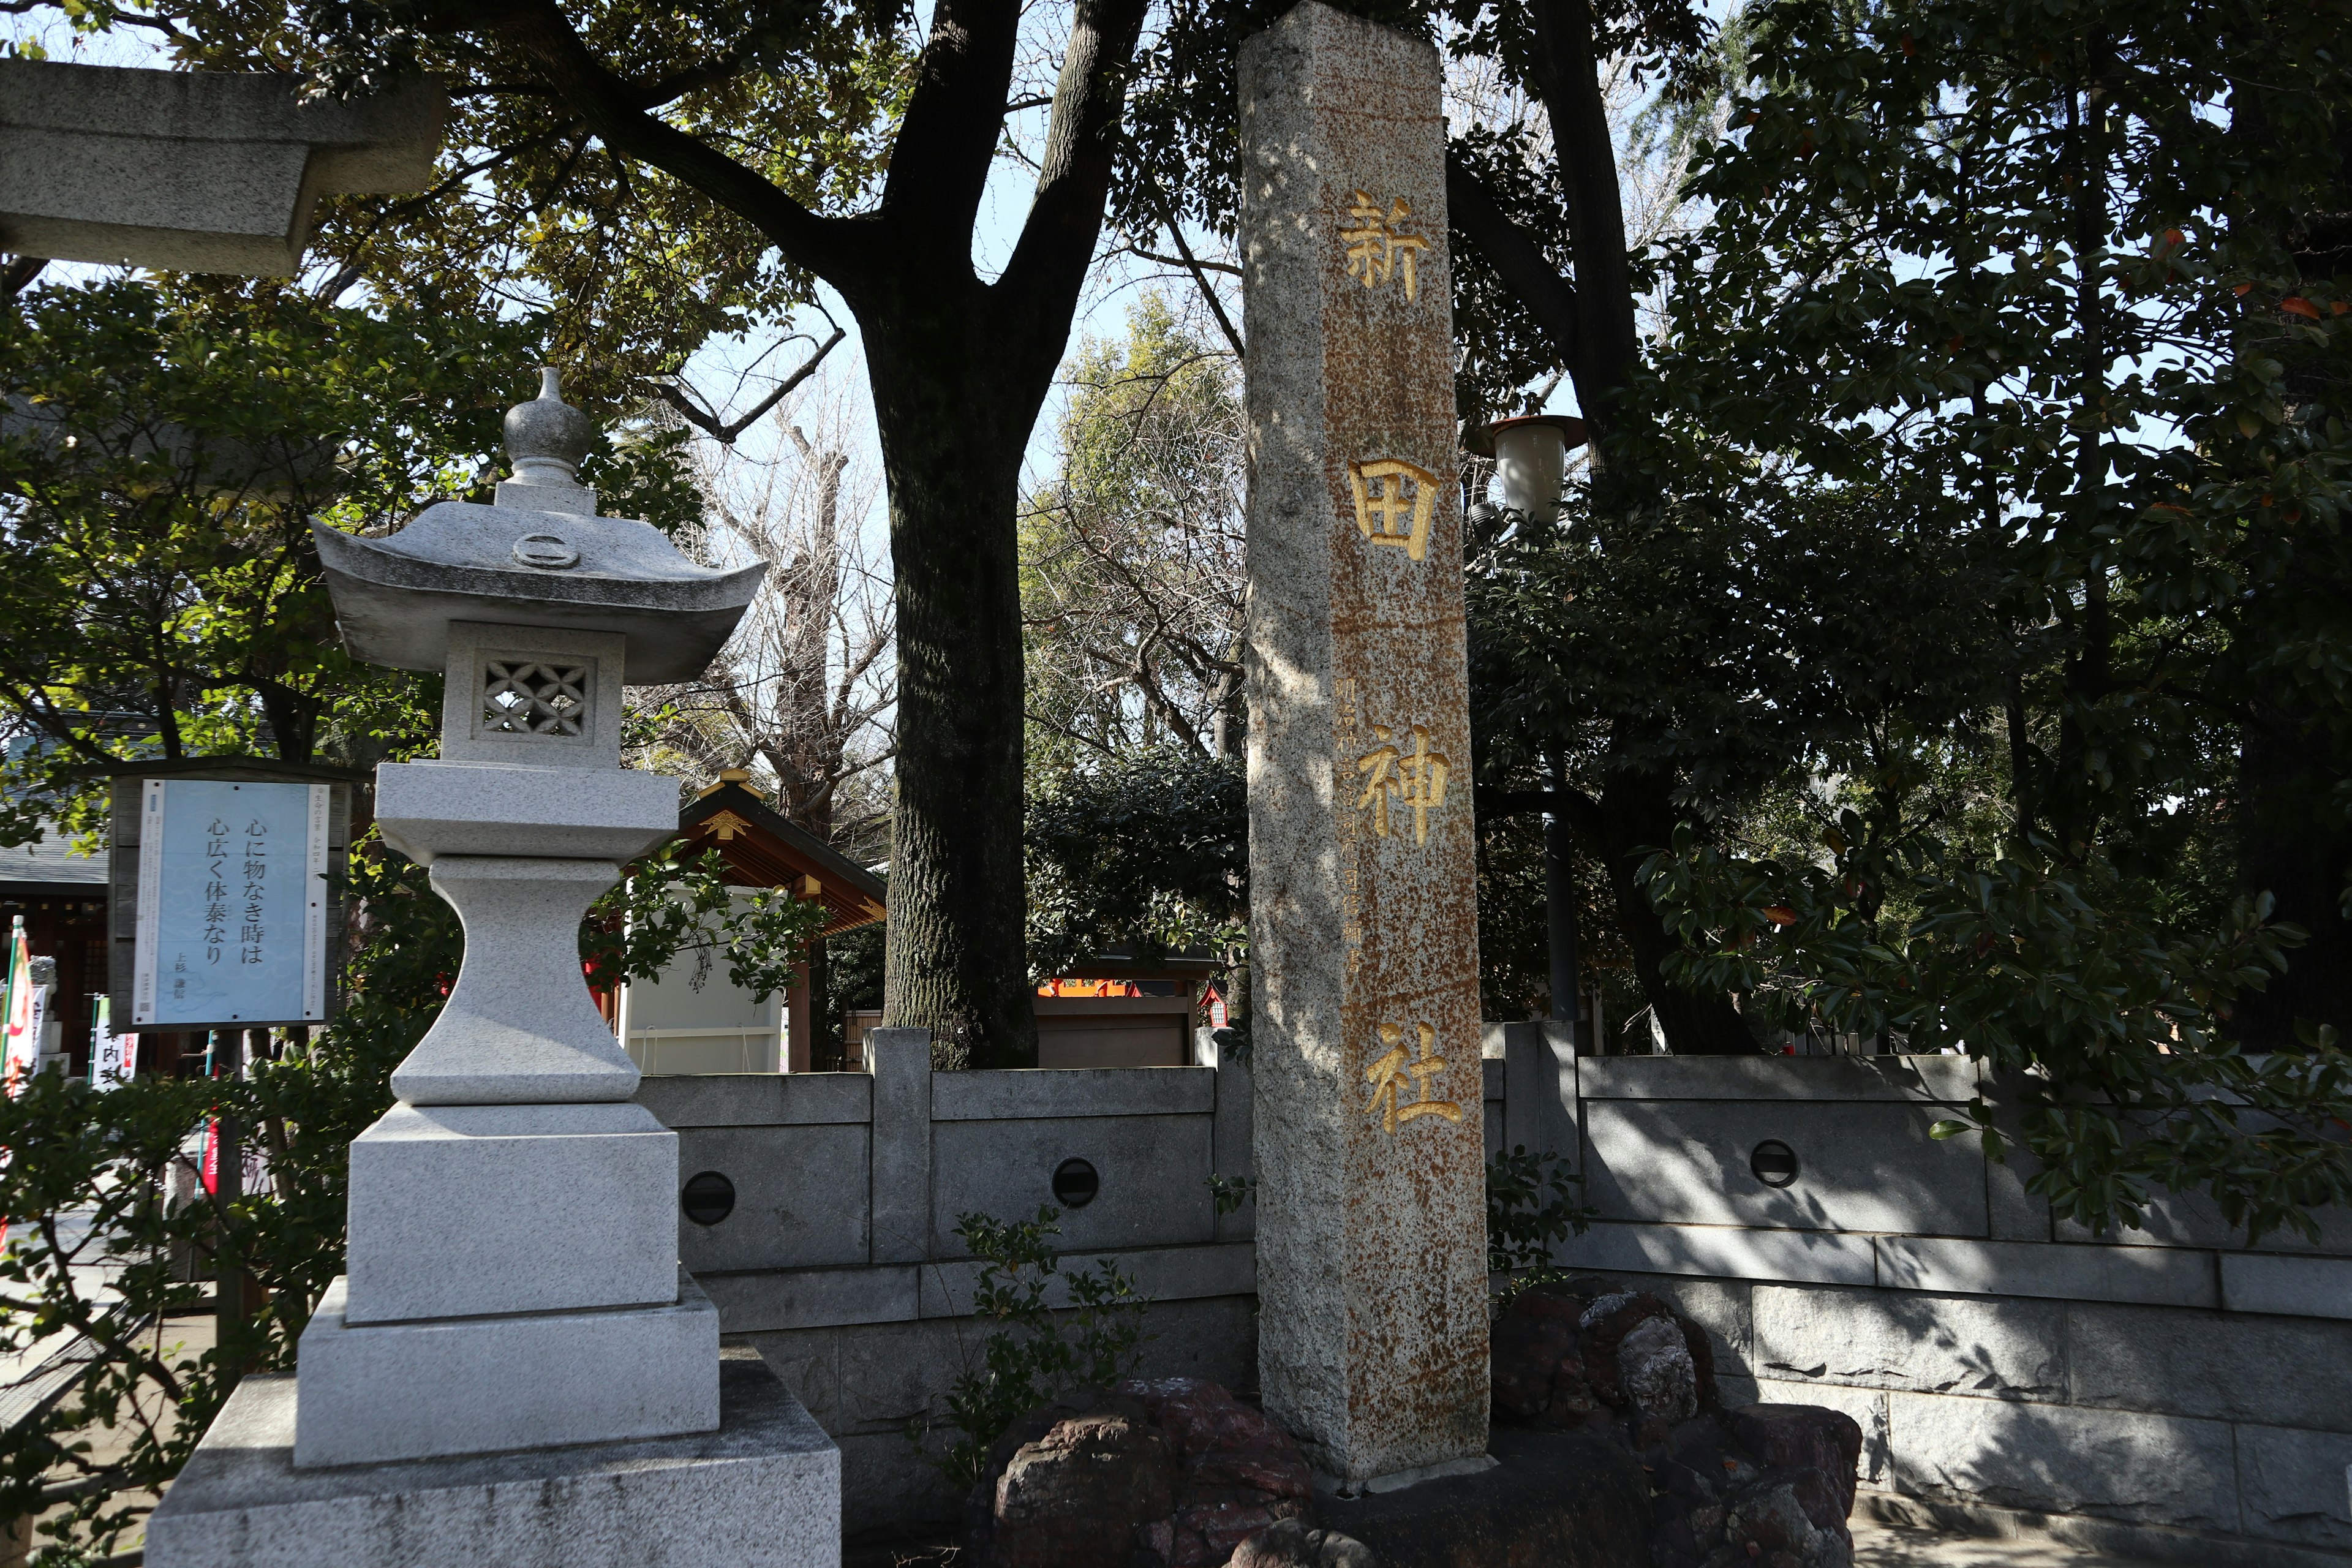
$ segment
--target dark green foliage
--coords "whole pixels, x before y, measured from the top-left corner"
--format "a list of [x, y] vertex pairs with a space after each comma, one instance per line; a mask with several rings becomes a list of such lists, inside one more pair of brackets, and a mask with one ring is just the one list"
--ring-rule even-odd
[[[948, 1420], [958, 1435], [934, 1461], [960, 1489], [969, 1489], [982, 1478], [990, 1447], [1017, 1417], [1076, 1385], [1108, 1388], [1131, 1374], [1147, 1336], [1144, 1324], [1147, 1302], [1108, 1258], [1098, 1259], [1095, 1268], [1066, 1273], [1052, 1245], [1061, 1211], [1044, 1205], [1034, 1221], [1000, 1222], [978, 1213], [961, 1214], [956, 1234], [981, 1265], [972, 1297], [973, 1317], [992, 1327], [983, 1345], [981, 1365], [959, 1374], [948, 1393]], [[929, 1434], [928, 1424], [918, 1420], [908, 1433], [919, 1448]], [[1055, 1297], [1066, 1297], [1068, 1308], [1056, 1310]]]
[[1031, 795], [1027, 810], [1031, 969], [1039, 975], [1058, 973], [1076, 958], [1119, 952], [1148, 961], [1189, 949], [1234, 955], [1247, 942], [1247, 788], [1242, 763], [1167, 748], [1121, 756], [1066, 774]]
[[[115, 282], [37, 289], [0, 314], [0, 387], [13, 402], [0, 447], [0, 728], [38, 740], [8, 765], [0, 841], [23, 842], [44, 816], [75, 832], [93, 828], [104, 810], [102, 783], [88, 771], [130, 757], [266, 753], [298, 762], [322, 755], [364, 765], [432, 735], [436, 695], [410, 676], [356, 664], [341, 650], [309, 531], [314, 516], [347, 529], [380, 528], [436, 498], [474, 493], [492, 477], [504, 407], [530, 395], [539, 322], [327, 307], [274, 285]], [[587, 465], [610, 510], [675, 524], [693, 500], [675, 441], [610, 439]]]
[[[1791, 635], [1787, 656], [1832, 701], [1769, 704], [1792, 725], [1789, 780], [1677, 826], [1645, 879], [1683, 947], [1666, 965], [1684, 984], [1747, 992], [1781, 1024], [1967, 1048], [2001, 1071], [2057, 1211], [2095, 1229], [2138, 1221], [2161, 1189], [2207, 1191], [2248, 1235], [2310, 1226], [2312, 1205], [2352, 1197], [2352, 1074], [2334, 1038], [2352, 1004], [2352, 929], [2337, 907], [2352, 850], [2340, 807], [2352, 770], [2352, 554], [2344, 537], [2352, 297], [2343, 238], [2352, 79], [2323, 40], [2344, 36], [2347, 10], [2331, 2], [2289, 26], [2257, 4], [1905, 3], [1851, 7], [1796, 0], [1758, 12], [1759, 79], [1734, 107], [1735, 135], [1694, 176], [1715, 221], [1664, 258], [1674, 330], [1638, 394], [1662, 437], [1746, 474], [1794, 529], [1843, 510], [1869, 551], [1816, 552], [1821, 566], [1854, 564], [1866, 593], [1905, 557], [1940, 574], [1949, 608], [1907, 615], [1894, 658], [1864, 642], [1856, 658]], [[1850, 616], [1847, 594], [1807, 589], [1822, 634]], [[1806, 602], [1759, 583], [1756, 620]]]

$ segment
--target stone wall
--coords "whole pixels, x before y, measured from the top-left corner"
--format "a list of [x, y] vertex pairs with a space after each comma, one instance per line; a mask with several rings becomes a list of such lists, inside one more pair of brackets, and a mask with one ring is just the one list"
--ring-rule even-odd
[[[1141, 1369], [1146, 1375], [1200, 1375], [1245, 1389], [1255, 1383], [1254, 1208], [1217, 1215], [1209, 1177], [1248, 1173], [1252, 1104], [1249, 1073], [1202, 1041], [1196, 1067], [932, 1073], [925, 1034], [881, 1029], [867, 1035], [866, 1072], [645, 1078], [636, 1099], [679, 1134], [681, 1179], [716, 1173], [733, 1188], [732, 1210], [710, 1225], [679, 1219], [679, 1258], [719, 1308], [723, 1332], [759, 1348], [844, 1450], [844, 1530], [851, 1535], [953, 1516], [959, 1504], [906, 1434], [910, 1424], [942, 1417], [948, 1385], [980, 1355], [986, 1335], [969, 1315], [977, 1268], [954, 1234], [961, 1214], [1028, 1219], [1045, 1203], [1062, 1207], [1060, 1243], [1076, 1268], [1108, 1258], [1153, 1301]], [[1093, 1168], [1097, 1191], [1082, 1206], [1056, 1199], [1055, 1172], [1075, 1159]]]
[[[2101, 1239], [2058, 1221], [2025, 1187], [2031, 1161], [1990, 1162], [1973, 1136], [1937, 1142], [1927, 1131], [1979, 1088], [1975, 1063], [1945, 1058], [1695, 1059], [1567, 1058], [1536, 1025], [1500, 1029], [1503, 1061], [1487, 1064], [1503, 1102], [1489, 1107], [1490, 1131], [1580, 1158], [1600, 1221], [1558, 1250], [1562, 1264], [1624, 1276], [1675, 1300], [1713, 1334], [1727, 1396], [1832, 1405], [1864, 1426], [1865, 1511], [1930, 1516], [1990, 1532], [2033, 1528], [2137, 1556], [2250, 1567], [2352, 1563], [2352, 1215], [2325, 1215], [2321, 1246], [2273, 1236], [2251, 1251], [2202, 1200], [2167, 1200], [2144, 1229]], [[1794, 1154], [1795, 1179], [1770, 1186], [1752, 1168], [1768, 1140]]]
[[[1487, 1146], [1563, 1152], [1579, 1163], [1601, 1220], [1558, 1250], [1562, 1265], [1607, 1272], [1667, 1296], [1712, 1332], [1727, 1395], [1834, 1405], [1863, 1424], [1864, 1510], [1927, 1512], [1986, 1531], [2030, 1526], [2121, 1552], [2227, 1568], [2347, 1568], [2352, 1559], [2352, 1217], [2328, 1214], [2319, 1247], [2276, 1237], [2246, 1250], [2203, 1204], [2168, 1201], [2144, 1230], [2101, 1242], [2060, 1223], [2024, 1187], [2031, 1165], [1989, 1162], [1972, 1138], [1933, 1141], [1926, 1130], [1976, 1091], [1976, 1067], [1961, 1058], [1575, 1058], [1538, 1025], [1487, 1026], [1484, 1109]], [[638, 1099], [681, 1134], [682, 1173], [725, 1173], [737, 1192], [733, 1213], [709, 1227], [681, 1220], [680, 1255], [720, 1308], [726, 1331], [759, 1346], [844, 1447], [846, 1526], [854, 1531], [950, 1510], [954, 1502], [902, 1434], [939, 1402], [983, 1338], [967, 1313], [974, 1267], [952, 1236], [958, 1214], [1034, 1215], [1064, 1160], [1085, 1159], [1097, 1171], [1098, 1195], [1061, 1221], [1074, 1263], [1108, 1256], [1154, 1300], [1146, 1370], [1255, 1384], [1254, 1211], [1215, 1215], [1207, 1178], [1250, 1173], [1251, 1080], [1202, 1041], [1194, 1068], [932, 1074], [919, 1036], [872, 1036], [868, 1073], [646, 1079]], [[1751, 1167], [1767, 1140], [1794, 1155], [1795, 1179], [1771, 1187]]]

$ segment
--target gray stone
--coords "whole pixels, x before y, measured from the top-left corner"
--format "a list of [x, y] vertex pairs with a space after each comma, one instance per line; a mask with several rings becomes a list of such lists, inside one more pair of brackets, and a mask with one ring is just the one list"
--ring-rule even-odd
[[932, 1231], [931, 1192], [931, 1096], [935, 1077], [930, 1068], [930, 1031], [919, 1029], [874, 1029], [864, 1037], [865, 1065], [871, 1078], [873, 1110], [870, 1179], [872, 1262], [919, 1262], [928, 1259]]
[[[366, 661], [425, 671], [444, 669], [453, 622], [481, 622], [508, 626], [593, 627], [625, 638], [624, 679], [630, 684], [665, 684], [698, 679], [748, 607], [766, 570], [762, 563], [724, 573], [695, 565], [650, 524], [635, 520], [444, 501], [427, 508], [398, 532], [383, 538], [360, 538], [315, 521], [312, 529], [347, 647]], [[577, 564], [559, 571], [535, 569], [518, 560], [517, 545], [541, 535], [577, 555]]]
[[1887, 1394], [1894, 1480], [1898, 1490], [1938, 1500], [1970, 1501], [2037, 1511], [2079, 1513], [2138, 1523], [2231, 1531], [2240, 1528], [2231, 1430], [2226, 1424], [2150, 1415], [1942, 1395]]
[[513, 477], [498, 484], [493, 501], [496, 506], [596, 514], [595, 492], [577, 482], [577, 470], [597, 444], [597, 427], [584, 414], [562, 401], [560, 373], [552, 366], [542, 368], [541, 389], [537, 398], [510, 407], [502, 423], [503, 442], [511, 460]]
[[2221, 1304], [2231, 1311], [2352, 1320], [2352, 1258], [2318, 1258], [2234, 1252], [2221, 1255], [2219, 1261]]
[[734, 1208], [726, 1217], [708, 1226], [686, 1217], [674, 1196], [668, 1205], [677, 1255], [693, 1271], [863, 1265], [869, 1255], [867, 1205], [863, 1200], [868, 1165], [868, 1130], [857, 1124], [786, 1127], [690, 1129], [679, 1135], [679, 1182], [709, 1171], [726, 1176], [735, 1190]]
[[[2058, 1240], [2097, 1245], [2162, 1245], [2235, 1249], [2246, 1246], [2246, 1231], [2225, 1219], [2213, 1197], [2202, 1192], [2173, 1193], [2158, 1191], [2152, 1194], [2138, 1226], [2113, 1229], [2101, 1236], [2073, 1221], [2057, 1221], [2053, 1233]], [[2263, 1237], [2262, 1246], [2270, 1252], [2352, 1254], [2352, 1213], [2336, 1205], [2309, 1211], [2320, 1232], [2315, 1243], [2292, 1232], [2273, 1231]]]
[[[933, 1130], [934, 1172], [932, 1258], [945, 1259], [969, 1255], [955, 1233], [961, 1215], [975, 1212], [1005, 1220], [1030, 1218], [1043, 1204], [1061, 1207], [1058, 1246], [1078, 1252], [1213, 1241], [1215, 1234], [1213, 1195], [1205, 1179], [1212, 1157], [1213, 1118], [1202, 1114], [938, 1123]], [[1052, 1190], [1055, 1171], [1071, 1158], [1091, 1163], [1100, 1183], [1096, 1197], [1080, 1208], [1061, 1205]]]
[[596, 1008], [579, 965], [578, 924], [594, 898], [619, 879], [620, 867], [608, 861], [449, 856], [436, 861], [429, 874], [434, 888], [457, 909], [467, 934], [466, 954], [456, 985], [426, 1035], [392, 1076], [392, 1089], [411, 1105], [539, 1104], [628, 1100], [642, 1076]]
[[2247, 1425], [2236, 1428], [2238, 1468], [2245, 1531], [2255, 1536], [2352, 1552], [2352, 1435]]
[[1553, 1253], [1565, 1266], [1612, 1274], [1624, 1271], [1707, 1276], [1732, 1279], [1812, 1281], [1870, 1286], [1877, 1278], [1874, 1238], [1827, 1231], [1767, 1230], [1716, 1226], [1682, 1226], [1601, 1222], [1557, 1245]]
[[718, 1310], [681, 1270], [675, 1305], [359, 1325], [345, 1321], [343, 1280], [331, 1285], [298, 1344], [300, 1397], [296, 1421], [295, 1462], [304, 1469], [712, 1431], [719, 1424]]
[[351, 1144], [346, 1318], [352, 1323], [668, 1303], [677, 1300], [678, 1140], [641, 1106], [623, 1104], [394, 1107]]
[[656, 774], [624, 769], [547, 768], [426, 761], [378, 767], [378, 826], [389, 845], [419, 864], [430, 866], [441, 856], [477, 858], [532, 857], [624, 863], [677, 833], [676, 781]]
[[2066, 1377], [2062, 1325], [2065, 1309], [2055, 1303], [1902, 1294], [1893, 1292], [1758, 1286], [1753, 1304], [1758, 1364], [1761, 1375], [1790, 1381], [2055, 1402], [2064, 1398]]
[[1654, 1276], [1626, 1280], [1632, 1288], [1661, 1296], [1677, 1311], [1703, 1328], [1711, 1342], [1715, 1370], [1719, 1377], [1754, 1374], [1755, 1343], [1753, 1286], [1745, 1283]]
[[1835, 1101], [1908, 1100], [1959, 1105], [1976, 1093], [1978, 1066], [1971, 1058], [1916, 1056], [1888, 1056], [1874, 1058], [1727, 1058], [1627, 1057], [1585, 1058], [1580, 1064], [1581, 1094], [1588, 1100], [1663, 1100], [1763, 1101], [1827, 1100]]
[[1483, 1453], [1489, 1401], [1476, 928], [1446, 207], [1442, 63], [1432, 47], [1307, 0], [1244, 46], [1239, 60], [1241, 223], [1251, 434], [1245, 623], [1252, 905], [1252, 1026], [1262, 1320], [1260, 1380], [1267, 1413], [1298, 1436], [1313, 1466], [1347, 1482]]
[[642, 1081], [634, 1098], [672, 1129], [744, 1126], [791, 1127], [866, 1123], [872, 1120], [873, 1079], [863, 1069], [835, 1073], [648, 1075]]
[[[1586, 1107], [1587, 1197], [1607, 1218], [1765, 1227], [1981, 1237], [1987, 1228], [1982, 1155], [1972, 1136], [1934, 1141], [1928, 1130], [1945, 1112], [1934, 1105], [1804, 1101], [1727, 1102], [1594, 1100]], [[1792, 1185], [1768, 1186], [1751, 1170], [1752, 1151], [1768, 1139], [1784, 1142], [1795, 1152], [1801, 1170]]]
[[2173, 1248], [2094, 1247], [2057, 1244], [1980, 1242], [1885, 1235], [1877, 1238], [1879, 1284], [1907, 1289], [2211, 1308], [2219, 1304], [2212, 1255]]
[[701, 1282], [720, 1310], [723, 1332], [731, 1333], [799, 1330], [837, 1325], [867, 1325], [911, 1321], [921, 1316], [923, 1295], [917, 1264], [850, 1268], [798, 1268], [711, 1275]]
[[2352, 1323], [2118, 1305], [2075, 1303], [2066, 1307], [2068, 1402], [2082, 1405], [2153, 1410], [2178, 1415], [2352, 1432]]
[[152, 1568], [417, 1568], [421, 1564], [497, 1564], [500, 1568], [835, 1568], [839, 1562], [841, 1457], [836, 1447], [752, 1352], [730, 1352], [719, 1364], [721, 1419], [716, 1430], [694, 1436], [557, 1448], [467, 1459], [298, 1470], [291, 1462], [298, 1385], [288, 1374], [249, 1376], [238, 1386], [150, 1521], [143, 1551]]
[[0, 250], [64, 260], [288, 278], [298, 272], [319, 197], [334, 194], [408, 192], [429, 184], [447, 109], [446, 90], [420, 79], [375, 98], [302, 101], [300, 78], [291, 73], [230, 73], [116, 68], [18, 58], [0, 60]]
[[[1155, 1301], [1247, 1293], [1259, 1289], [1258, 1275], [1264, 1265], [1263, 1251], [1246, 1243], [1215, 1243], [1202, 1246], [1160, 1247], [1105, 1255], [1083, 1251], [1069, 1255], [1069, 1270], [1081, 1270], [1106, 1260], [1133, 1280], [1140, 1297]], [[921, 1272], [922, 1310], [925, 1316], [961, 1316], [971, 1311], [971, 1294], [982, 1266], [974, 1261], [938, 1263]], [[1046, 1303], [1056, 1308], [1071, 1304], [1066, 1285], [1058, 1281], [1046, 1291]]]
[[1988, 1159], [1986, 1170], [1990, 1235], [1995, 1240], [2047, 1241], [2053, 1239], [2053, 1218], [2048, 1199], [2027, 1191], [2026, 1184], [2042, 1170], [2041, 1163], [2024, 1147], [2024, 1110], [2021, 1079], [1988, 1073], [1982, 1078], [1981, 1091], [1990, 1111], [1991, 1124], [2005, 1139], [2002, 1159]]
[[[618, 767], [626, 640], [617, 633], [456, 620], [448, 622], [440, 752], [442, 763], [477, 763], [610, 771]], [[569, 796], [572, 786], [560, 778], [550, 782], [551, 795]], [[521, 853], [520, 848], [472, 852], [452, 845], [442, 852]], [[633, 772], [624, 775], [651, 782], [662, 775]], [[568, 805], [555, 816], [571, 816]]]
[[1505, 1108], [1501, 1149], [1524, 1148], [1534, 1153], [1557, 1155], [1569, 1170], [1581, 1167], [1581, 1145], [1578, 1112], [1578, 1059], [1565, 1023], [1538, 1021], [1489, 1026], [1500, 1036], [1505, 1082]]
[[961, 1070], [940, 1075], [932, 1092], [932, 1118], [939, 1121], [1025, 1120], [1040, 1118], [1114, 1117], [1212, 1112], [1215, 1090], [1213, 1070], [1204, 1067]]
[[[1225, 1049], [1210, 1031], [1202, 1031], [1195, 1058], [1216, 1071], [1212, 1141], [1212, 1173], [1232, 1184], [1248, 1184], [1254, 1176], [1254, 1083], [1250, 1075], [1245, 1053]], [[1249, 1240], [1255, 1236], [1255, 1194], [1244, 1191], [1237, 1208], [1215, 1215], [1215, 1236], [1219, 1241]]]
[[1617, 1350], [1619, 1375], [1623, 1392], [1642, 1415], [1662, 1419], [1671, 1425], [1689, 1418], [1697, 1409], [1696, 1366], [1679, 1324], [1668, 1317], [1646, 1319], [1625, 1334]]

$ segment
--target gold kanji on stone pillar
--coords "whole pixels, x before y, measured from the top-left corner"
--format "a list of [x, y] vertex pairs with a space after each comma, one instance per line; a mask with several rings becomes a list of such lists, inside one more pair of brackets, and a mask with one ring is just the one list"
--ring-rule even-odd
[[1242, 58], [1245, 297], [1254, 479], [1249, 505], [1247, 631], [1260, 1371], [1266, 1410], [1299, 1436], [1315, 1466], [1346, 1490], [1385, 1478], [1483, 1467], [1489, 1415], [1483, 1131], [1472, 814], [1465, 782], [1448, 779], [1469, 757], [1441, 68], [1433, 48], [1309, 0], [1244, 47]]

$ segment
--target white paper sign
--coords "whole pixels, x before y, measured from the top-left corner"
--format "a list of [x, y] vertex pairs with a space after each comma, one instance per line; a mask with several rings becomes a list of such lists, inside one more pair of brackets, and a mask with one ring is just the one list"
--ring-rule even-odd
[[163, 1028], [322, 1022], [326, 1005], [326, 926], [330, 785], [152, 778], [143, 781], [132, 1016], [135, 1026]]
[[117, 1035], [110, 1030], [110, 999], [103, 994], [96, 998], [96, 1016], [94, 1020], [89, 1080], [94, 1090], [109, 1090], [135, 1078], [139, 1037], [135, 1033]]

